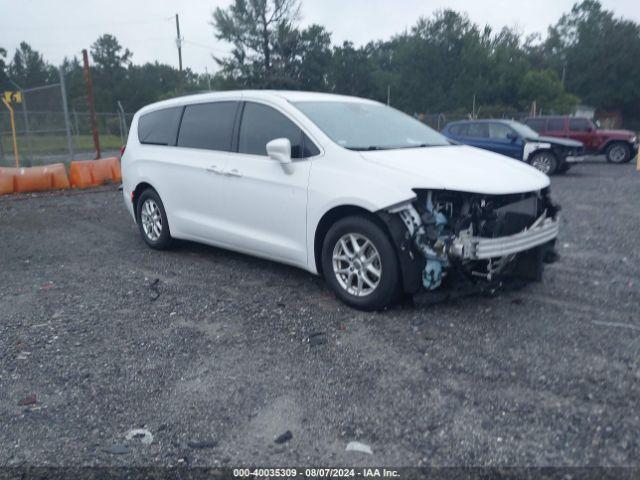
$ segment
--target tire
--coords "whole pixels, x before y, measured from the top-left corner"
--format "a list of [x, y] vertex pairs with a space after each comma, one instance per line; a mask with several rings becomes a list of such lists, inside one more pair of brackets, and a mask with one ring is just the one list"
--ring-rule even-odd
[[170, 246], [172, 239], [164, 206], [159, 196], [155, 190], [151, 189], [146, 189], [141, 194], [136, 204], [136, 219], [142, 238], [149, 247], [160, 250], [168, 248]]
[[[325, 280], [340, 300], [352, 307], [363, 310], [379, 310], [391, 305], [398, 299], [401, 288], [399, 264], [395, 250], [386, 232], [373, 221], [363, 216], [350, 216], [337, 221], [328, 231], [323, 242], [322, 253], [322, 269]], [[357, 250], [354, 241], [358, 246]]]
[[554, 174], [557, 170], [558, 166], [558, 161], [554, 153], [550, 151], [546, 150], [547, 151], [541, 151], [536, 153], [530, 158], [528, 163], [535, 168], [549, 176]]
[[564, 162], [557, 168], [556, 172], [561, 174], [565, 173], [571, 169], [572, 164], [565, 162]]
[[605, 152], [606, 156], [607, 162], [611, 163], [620, 164], [629, 162], [631, 159], [631, 150], [628, 144], [624, 142], [614, 142], [607, 147]]

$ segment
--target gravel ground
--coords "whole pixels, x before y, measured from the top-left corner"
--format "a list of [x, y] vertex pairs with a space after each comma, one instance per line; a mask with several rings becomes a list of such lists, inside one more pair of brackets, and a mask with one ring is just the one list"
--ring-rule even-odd
[[[639, 175], [632, 166], [588, 162], [553, 180], [552, 190], [564, 209], [559, 262], [547, 267], [544, 282], [493, 297], [470, 297], [431, 306], [418, 301], [380, 313], [361, 313], [341, 305], [318, 278], [297, 269], [184, 241], [168, 252], [154, 252], [144, 245], [116, 189], [0, 198], [0, 465], [136, 465], [278, 466], [555, 465], [640, 465], [640, 237]], [[124, 437], [132, 428], [146, 428], [153, 436], [152, 444]], [[351, 440], [370, 445], [372, 455], [344, 450]], [[279, 445], [273, 439], [289, 430], [293, 438]]]

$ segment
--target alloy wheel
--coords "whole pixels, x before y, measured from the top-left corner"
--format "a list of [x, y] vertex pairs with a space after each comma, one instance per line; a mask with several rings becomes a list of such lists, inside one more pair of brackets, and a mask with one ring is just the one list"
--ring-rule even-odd
[[616, 145], [611, 148], [609, 154], [609, 158], [611, 162], [616, 163], [620, 163], [624, 161], [626, 157], [626, 150], [624, 146], [620, 145]]
[[356, 233], [349, 233], [344, 235], [337, 241], [333, 250], [332, 263], [335, 276], [340, 286], [351, 295], [362, 297], [369, 295], [375, 291], [379, 284], [382, 276], [382, 268], [380, 255], [374, 244], [364, 235]]
[[141, 220], [144, 232], [148, 239], [155, 242], [160, 238], [162, 231], [162, 218], [160, 210], [156, 202], [151, 198], [147, 198], [144, 202], [141, 209]]
[[553, 162], [553, 160], [550, 154], [538, 154], [532, 161], [532, 166], [544, 173], [547, 174], [551, 171]]

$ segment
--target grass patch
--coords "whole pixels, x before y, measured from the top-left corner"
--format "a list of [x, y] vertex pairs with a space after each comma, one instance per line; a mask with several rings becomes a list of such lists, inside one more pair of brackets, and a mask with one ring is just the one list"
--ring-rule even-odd
[[[18, 137], [18, 148], [21, 158], [27, 158], [30, 150], [33, 155], [60, 154], [68, 152], [68, 148], [66, 135], [62, 134], [60, 135], [32, 135], [28, 144], [26, 137], [22, 136]], [[74, 135], [72, 138], [74, 151], [94, 151], [93, 139], [92, 135]], [[100, 135], [99, 139], [101, 149], [108, 150], [118, 150], [123, 144], [119, 135]], [[13, 156], [12, 136], [6, 133], [2, 135], [2, 145], [5, 156]]]

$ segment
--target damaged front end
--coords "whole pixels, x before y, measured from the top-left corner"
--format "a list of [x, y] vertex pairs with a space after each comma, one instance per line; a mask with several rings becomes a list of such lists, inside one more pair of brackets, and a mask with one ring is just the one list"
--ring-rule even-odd
[[538, 191], [515, 194], [493, 195], [437, 190], [415, 190], [417, 199], [377, 212], [386, 223], [396, 245], [402, 270], [404, 291], [408, 293], [415, 293], [422, 289], [430, 291], [445, 287], [494, 284], [508, 278], [541, 280], [543, 258], [552, 254], [559, 227], [559, 207], [552, 202], [549, 196], [549, 188]]

